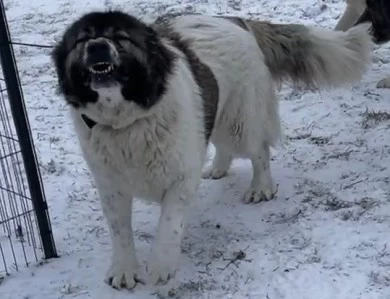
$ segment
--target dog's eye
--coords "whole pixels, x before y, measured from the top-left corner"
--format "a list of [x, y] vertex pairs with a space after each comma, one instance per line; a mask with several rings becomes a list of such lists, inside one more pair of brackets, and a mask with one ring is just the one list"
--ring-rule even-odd
[[77, 45], [77, 44], [86, 42], [88, 39], [87, 37], [83, 37], [81, 38], [80, 38], [75, 41], [75, 45]]
[[131, 42], [131, 40], [128, 36], [121, 34], [117, 34], [113, 37], [117, 40], [126, 40]]
[[118, 44], [123, 45], [124, 43], [123, 42], [131, 43], [134, 46], [142, 49], [142, 46], [137, 42], [129, 37], [129, 36], [118, 34], [119, 35], [115, 35], [113, 40], [117, 42], [115, 43]]

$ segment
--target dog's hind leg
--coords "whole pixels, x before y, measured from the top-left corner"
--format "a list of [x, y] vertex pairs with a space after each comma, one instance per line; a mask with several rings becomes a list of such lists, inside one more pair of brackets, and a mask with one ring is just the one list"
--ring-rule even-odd
[[244, 128], [245, 136], [242, 140], [244, 142], [241, 146], [242, 154], [251, 160], [253, 171], [252, 179], [249, 187], [242, 198], [245, 203], [256, 203], [271, 200], [274, 196], [274, 189], [270, 166], [270, 146], [275, 146], [279, 143], [281, 135], [281, 127], [278, 109], [278, 103], [269, 72], [264, 71], [263, 75], [253, 79], [255, 88], [251, 91], [249, 88], [242, 97], [247, 105], [245, 114], [241, 116]]
[[366, 6], [365, 1], [367, 0], [347, 0], [347, 6], [343, 14], [337, 24], [335, 28], [335, 30], [341, 31], [345, 31], [351, 28], [360, 16], [364, 11]]
[[390, 76], [387, 77], [381, 80], [377, 83], [377, 88], [390, 88]]
[[215, 157], [214, 157], [211, 165], [207, 167], [203, 170], [202, 177], [205, 179], [210, 178], [215, 179], [219, 179], [225, 176], [226, 176], [231, 164], [232, 160], [232, 154], [222, 145], [218, 144], [214, 144], [216, 150]]
[[270, 151], [268, 143], [264, 142], [259, 148], [258, 151], [254, 152], [250, 155], [253, 168], [253, 175], [251, 183], [249, 188], [244, 195], [243, 200], [246, 203], [257, 203], [261, 201], [267, 201], [273, 198], [274, 194], [273, 187], [273, 183], [270, 170]]

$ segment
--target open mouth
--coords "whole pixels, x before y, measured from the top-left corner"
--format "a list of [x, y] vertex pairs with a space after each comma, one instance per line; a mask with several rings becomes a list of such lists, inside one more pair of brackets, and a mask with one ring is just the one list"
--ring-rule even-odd
[[88, 68], [89, 72], [96, 75], [106, 75], [112, 73], [115, 68], [115, 66], [113, 63], [105, 62], [99, 62], [95, 64]]

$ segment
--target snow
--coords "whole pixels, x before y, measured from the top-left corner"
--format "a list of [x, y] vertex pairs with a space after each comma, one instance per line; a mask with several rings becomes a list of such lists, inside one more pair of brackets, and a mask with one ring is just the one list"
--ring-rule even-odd
[[[132, 291], [112, 289], [102, 281], [110, 257], [110, 241], [95, 189], [77, 143], [64, 102], [55, 92], [56, 80], [48, 49], [20, 46], [14, 46], [47, 196], [56, 244], [60, 257], [14, 272], [0, 283], [0, 299], [71, 298], [186, 298], [345, 299], [390, 299], [390, 136], [389, 132], [390, 90], [375, 88], [376, 82], [390, 74], [390, 46], [385, 45], [375, 50], [372, 66], [361, 81], [343, 89], [316, 92], [291, 90], [287, 85], [279, 92], [285, 140], [284, 146], [273, 151], [272, 166], [273, 177], [278, 186], [277, 200], [247, 206], [239, 200], [248, 185], [252, 171], [248, 161], [236, 160], [227, 178], [217, 181], [203, 181], [191, 211], [182, 246], [181, 268], [174, 279], [162, 286], [139, 285]], [[60, 0], [9, 0], [5, 2], [13, 41], [51, 45], [74, 19], [91, 9], [120, 8], [147, 20], [163, 12], [183, 10], [211, 14], [236, 15], [287, 23], [298, 23], [333, 28], [345, 6], [344, 0], [244, 0], [240, 1], [210, 0], [162, 1], [140, 0], [128, 1], [90, 0], [82, 1]], [[138, 200], [135, 205], [134, 227], [138, 257], [143, 268], [148, 260], [160, 208]]]

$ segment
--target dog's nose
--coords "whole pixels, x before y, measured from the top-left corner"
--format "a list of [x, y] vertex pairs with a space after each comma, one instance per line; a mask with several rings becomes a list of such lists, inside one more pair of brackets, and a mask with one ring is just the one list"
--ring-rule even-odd
[[109, 46], [107, 42], [101, 39], [94, 39], [96, 40], [92, 40], [88, 41], [87, 46], [86, 44], [87, 49], [87, 53], [90, 55], [97, 55], [108, 54], [110, 49], [109, 50]]
[[114, 58], [111, 52], [109, 43], [104, 39], [103, 38], [99, 38], [97, 39], [91, 40], [86, 43], [85, 54], [85, 61], [88, 66], [93, 65], [97, 63], [103, 62], [112, 63]]

